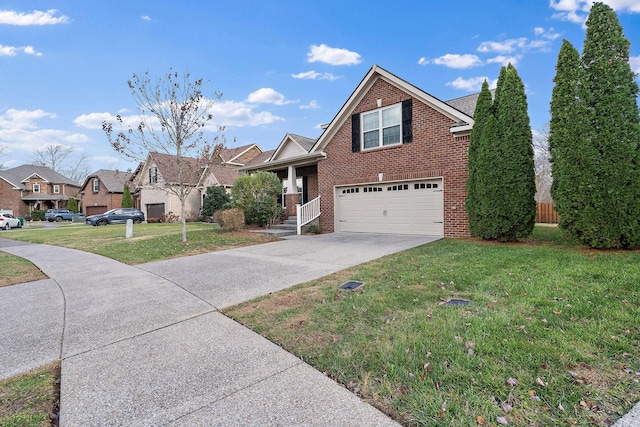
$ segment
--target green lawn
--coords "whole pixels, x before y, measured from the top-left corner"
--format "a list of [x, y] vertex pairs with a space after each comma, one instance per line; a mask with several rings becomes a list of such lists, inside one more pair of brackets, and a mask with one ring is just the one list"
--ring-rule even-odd
[[[640, 399], [640, 252], [592, 251], [567, 243], [556, 228], [537, 227], [532, 237], [522, 244], [496, 244], [473, 240], [444, 240], [377, 260], [225, 310], [225, 314], [244, 324], [310, 363], [405, 425], [444, 426], [498, 425], [505, 422], [513, 426], [548, 425], [610, 425]], [[365, 282], [363, 290], [341, 291], [336, 288], [347, 279]], [[452, 297], [472, 300], [468, 306], [446, 306], [441, 303]]]
[[137, 264], [159, 260], [262, 243], [275, 240], [270, 236], [246, 231], [240, 232], [225, 232], [216, 224], [189, 222], [187, 226], [187, 243], [181, 243], [181, 223], [146, 223], [133, 225], [133, 238], [125, 239], [125, 224], [119, 224], [97, 227], [80, 224], [66, 223], [57, 228], [46, 229], [35, 226], [0, 234], [0, 237], [35, 243], [47, 244], [82, 250], [98, 254], [129, 264]]
[[58, 413], [59, 397], [59, 388], [55, 383], [60, 377], [60, 366], [58, 362], [36, 371], [0, 382], [0, 427], [44, 427], [52, 425], [50, 415]]

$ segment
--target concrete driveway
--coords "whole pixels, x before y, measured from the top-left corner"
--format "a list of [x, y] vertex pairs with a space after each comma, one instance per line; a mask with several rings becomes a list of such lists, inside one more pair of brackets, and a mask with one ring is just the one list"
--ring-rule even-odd
[[62, 358], [61, 425], [169, 425], [173, 426], [216, 425], [306, 425], [311, 426], [396, 425], [393, 421], [291, 354], [219, 313], [218, 309], [335, 272], [360, 263], [436, 240], [432, 237], [345, 233], [335, 233], [318, 236], [297, 236], [278, 242], [134, 266], [128, 266], [100, 256], [74, 250], [0, 239], [0, 250], [26, 258], [39, 267], [51, 279], [0, 289], [0, 306], [5, 320], [0, 327], [0, 379], [40, 366], [58, 358]]

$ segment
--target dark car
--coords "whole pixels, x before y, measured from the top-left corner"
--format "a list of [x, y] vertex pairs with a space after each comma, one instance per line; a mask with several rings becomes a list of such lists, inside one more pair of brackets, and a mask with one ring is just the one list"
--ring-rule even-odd
[[145, 219], [144, 213], [138, 209], [132, 208], [116, 208], [118, 209], [113, 209], [101, 214], [93, 215], [86, 217], [85, 222], [87, 224], [95, 226], [99, 226], [117, 223], [125, 223], [129, 219], [133, 220], [134, 223], [142, 223]]
[[49, 209], [45, 214], [45, 219], [50, 222], [72, 221], [76, 218], [84, 219], [84, 214], [80, 213], [76, 213], [65, 209]]

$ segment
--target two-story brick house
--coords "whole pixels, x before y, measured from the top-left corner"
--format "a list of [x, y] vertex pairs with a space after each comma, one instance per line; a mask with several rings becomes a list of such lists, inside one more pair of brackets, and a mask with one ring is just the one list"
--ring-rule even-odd
[[118, 208], [122, 206], [122, 198], [125, 184], [131, 187], [129, 182], [132, 176], [132, 172], [126, 172], [115, 170], [100, 169], [87, 177], [80, 192], [82, 199], [82, 205], [83, 211], [86, 216], [103, 213], [114, 208]]
[[418, 234], [452, 237], [469, 237], [468, 219], [464, 205], [468, 172], [468, 149], [477, 95], [444, 102], [378, 66], [373, 66], [322, 133], [312, 144], [307, 144], [308, 139], [288, 134], [268, 161], [246, 166], [240, 170], [249, 172], [263, 170], [276, 172], [286, 183], [287, 212], [293, 216], [295, 204], [309, 200], [319, 205], [319, 224], [324, 232], [341, 231]]
[[22, 216], [35, 210], [44, 210], [52, 208], [65, 208], [70, 197], [79, 198], [80, 184], [45, 166], [31, 165], [22, 165], [17, 167], [0, 171], [0, 208], [12, 210], [15, 216]]

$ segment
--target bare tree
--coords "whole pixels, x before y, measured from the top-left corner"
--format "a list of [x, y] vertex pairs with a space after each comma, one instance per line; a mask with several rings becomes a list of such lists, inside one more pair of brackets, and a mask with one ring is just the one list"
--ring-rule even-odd
[[[210, 162], [216, 137], [210, 143], [205, 139], [204, 126], [213, 118], [210, 110], [216, 100], [221, 99], [221, 94], [215, 91], [210, 99], [203, 94], [204, 79], [192, 80], [189, 72], [182, 75], [170, 69], [168, 73], [156, 80], [152, 80], [148, 71], [141, 76], [134, 74], [128, 85], [140, 113], [140, 122], [128, 126], [119, 114], [116, 118], [118, 130], [114, 130], [114, 123], [103, 122], [102, 126], [112, 147], [122, 155], [141, 162], [149, 152], [165, 153], [175, 157], [177, 176], [174, 182], [166, 182], [165, 189], [176, 196], [181, 203], [182, 242], [186, 242], [186, 222], [185, 207], [187, 198], [193, 189], [194, 174], [198, 174], [197, 181]], [[184, 159], [190, 157], [200, 160], [200, 167], [194, 169], [193, 162]]]
[[76, 154], [72, 148], [57, 144], [47, 146], [43, 149], [35, 151], [32, 160], [35, 165], [45, 166], [71, 179], [76, 182], [81, 183], [85, 180], [89, 173], [88, 158], [87, 154]]
[[536, 200], [540, 203], [553, 203], [550, 192], [552, 183], [552, 172], [550, 160], [549, 143], [549, 125], [545, 124], [540, 131], [534, 133], [533, 142], [536, 185]]

